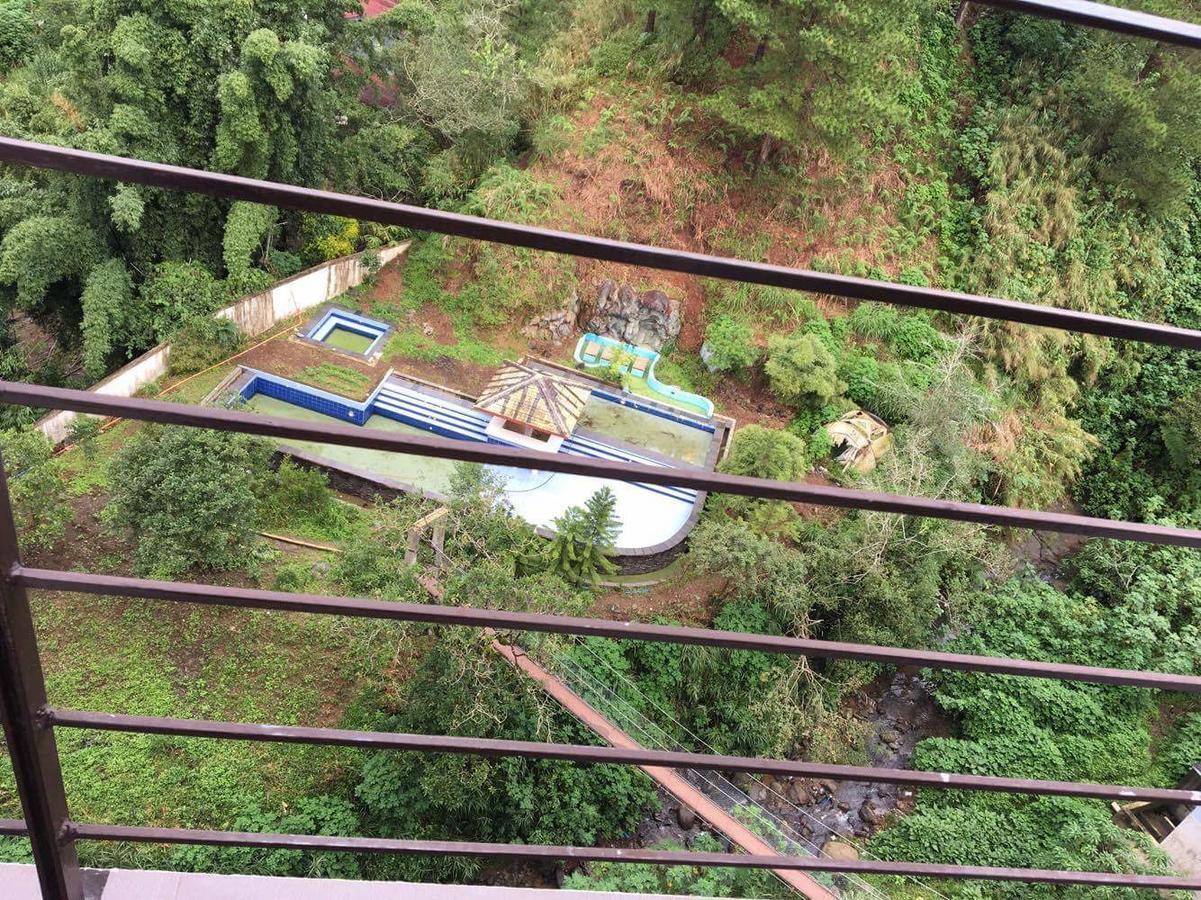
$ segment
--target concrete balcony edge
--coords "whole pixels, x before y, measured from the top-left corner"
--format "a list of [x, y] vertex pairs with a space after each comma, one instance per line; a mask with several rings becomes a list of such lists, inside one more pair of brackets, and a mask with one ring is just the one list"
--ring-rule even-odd
[[[240, 875], [224, 875], [124, 869], [102, 870], [84, 869], [86, 900], [553, 900], [620, 900], [625, 897], [643, 900], [689, 900], [676, 896], [524, 888], [395, 882], [377, 882]], [[40, 894], [34, 866], [25, 864], [0, 864], [0, 896], [7, 900], [39, 900]]]

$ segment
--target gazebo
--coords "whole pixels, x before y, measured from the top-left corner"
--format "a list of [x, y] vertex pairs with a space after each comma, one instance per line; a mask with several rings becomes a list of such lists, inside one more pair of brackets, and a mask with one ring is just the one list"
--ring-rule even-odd
[[568, 379], [515, 362], [506, 362], [495, 374], [478, 399], [476, 408], [493, 416], [486, 430], [488, 437], [500, 442], [554, 452], [573, 431], [590, 394], [588, 389]]

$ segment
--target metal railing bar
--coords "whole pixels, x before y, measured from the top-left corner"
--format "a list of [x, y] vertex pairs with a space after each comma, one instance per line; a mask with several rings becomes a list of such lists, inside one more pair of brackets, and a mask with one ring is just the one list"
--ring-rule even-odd
[[985, 5], [1133, 36], [1143, 37], [1191, 48], [1201, 48], [1201, 25], [1086, 0], [979, 0]]
[[1201, 693], [1201, 677], [1159, 672], [1147, 672], [1009, 658], [972, 655], [710, 629], [557, 615], [307, 594], [35, 568], [22, 566], [12, 572], [13, 581], [28, 588], [282, 611], [338, 615], [450, 626], [491, 627], [503, 630], [566, 634], [705, 646], [809, 657], [855, 659], [888, 665], [961, 670], [1196, 693]]
[[1090, 872], [860, 860], [852, 861], [827, 858], [707, 852], [690, 852], [600, 847], [579, 847], [468, 842], [234, 832], [77, 823], [69, 825], [75, 839], [166, 844], [202, 844], [220, 846], [267, 847], [280, 849], [438, 856], [475, 856], [514, 860], [562, 860], [775, 869], [872, 875], [889, 875], [1074, 885], [1128, 887], [1168, 890], [1201, 890], [1201, 878], [1098, 872]]
[[56, 409], [291, 439], [295, 439], [493, 465], [527, 468], [658, 485], [672, 485], [704, 491], [880, 512], [931, 517], [1011, 528], [1067, 533], [1147, 543], [1201, 548], [1201, 530], [921, 497], [796, 482], [786, 482], [700, 470], [602, 460], [443, 437], [385, 431], [335, 422], [317, 423], [238, 410], [198, 406], [5, 381], [0, 381], [0, 403]]
[[0, 458], [0, 720], [11, 765], [16, 792], [19, 797], [43, 900], [83, 900], [84, 893], [75, 844], [64, 830], [70, 814], [54, 730], [41, 721], [38, 713], [48, 705], [43, 668], [27, 590], [12, 577], [21, 564], [16, 528], [4, 460]]
[[15, 836], [20, 837], [27, 836], [28, 830], [26, 823], [23, 819], [0, 819], [0, 836]]
[[58, 727], [190, 737], [358, 747], [368, 749], [563, 760], [580, 763], [659, 766], [668, 768], [751, 772], [834, 780], [1076, 797], [1105, 800], [1161, 802], [1201, 805], [1201, 791], [1010, 778], [818, 763], [739, 756], [528, 741], [351, 730], [132, 715], [50, 708], [45, 711], [47, 720]]
[[569, 255], [694, 275], [996, 319], [1196, 350], [1201, 348], [1201, 331], [1003, 299], [833, 274], [565, 232], [504, 221], [237, 176], [9, 138], [0, 138], [0, 162], [56, 170], [173, 190], [193, 192], [319, 213], [328, 213], [431, 232]]

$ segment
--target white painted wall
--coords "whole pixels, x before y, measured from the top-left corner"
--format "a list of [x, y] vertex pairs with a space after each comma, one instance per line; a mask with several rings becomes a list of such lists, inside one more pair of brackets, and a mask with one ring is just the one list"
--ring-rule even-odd
[[[1161, 843], [1161, 847], [1172, 860], [1177, 870], [1186, 876], [1201, 876], [1201, 806], [1193, 810]], [[1201, 897], [1201, 892], [1195, 892], [1195, 896]]]
[[[215, 313], [214, 317], [233, 319], [246, 335], [252, 337], [268, 331], [277, 323], [306, 310], [322, 305], [361, 283], [368, 274], [361, 253], [328, 262], [295, 275], [258, 294], [246, 297]], [[97, 383], [90, 390], [97, 393], [127, 397], [167, 374], [170, 344], [160, 344]], [[35, 425], [57, 445], [65, 440], [71, 423], [77, 414], [70, 411], [60, 411], [44, 417]], [[405, 242], [376, 251], [382, 266], [397, 260], [406, 254], [410, 244]]]

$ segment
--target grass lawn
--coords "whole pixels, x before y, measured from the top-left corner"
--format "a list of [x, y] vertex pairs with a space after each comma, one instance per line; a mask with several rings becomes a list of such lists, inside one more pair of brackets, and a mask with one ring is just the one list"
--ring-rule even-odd
[[[380, 684], [404, 645], [399, 625], [331, 617], [221, 608], [36, 591], [31, 597], [50, 703], [64, 708], [174, 717], [337, 727], [366, 687]], [[349, 797], [360, 751], [59, 729], [57, 737], [72, 816], [82, 821], [159, 826], [230, 828], [238, 816], [260, 810], [281, 814], [299, 798], [327, 794]], [[128, 574], [129, 538], [108, 532], [101, 521], [110, 461], [143, 424], [122, 420], [97, 436], [90, 454], [76, 446], [59, 457], [76, 512], [65, 542], [50, 553], [29, 555], [34, 564]], [[84, 842], [79, 849], [84, 865], [159, 868], [169, 864], [171, 848]], [[276, 567], [327, 563], [326, 554], [297, 550], [269, 553], [257, 578], [243, 574], [197, 573], [191, 579], [270, 587]], [[223, 367], [188, 381], [164, 400], [199, 402], [231, 369]], [[0, 818], [22, 815], [7, 755], [0, 751]], [[300, 510], [296, 521], [274, 524], [273, 531], [330, 540], [332, 536], [312, 533]], [[28, 860], [28, 843], [17, 839], [0, 839], [0, 860]], [[345, 529], [359, 528], [363, 514], [351, 511]]]

